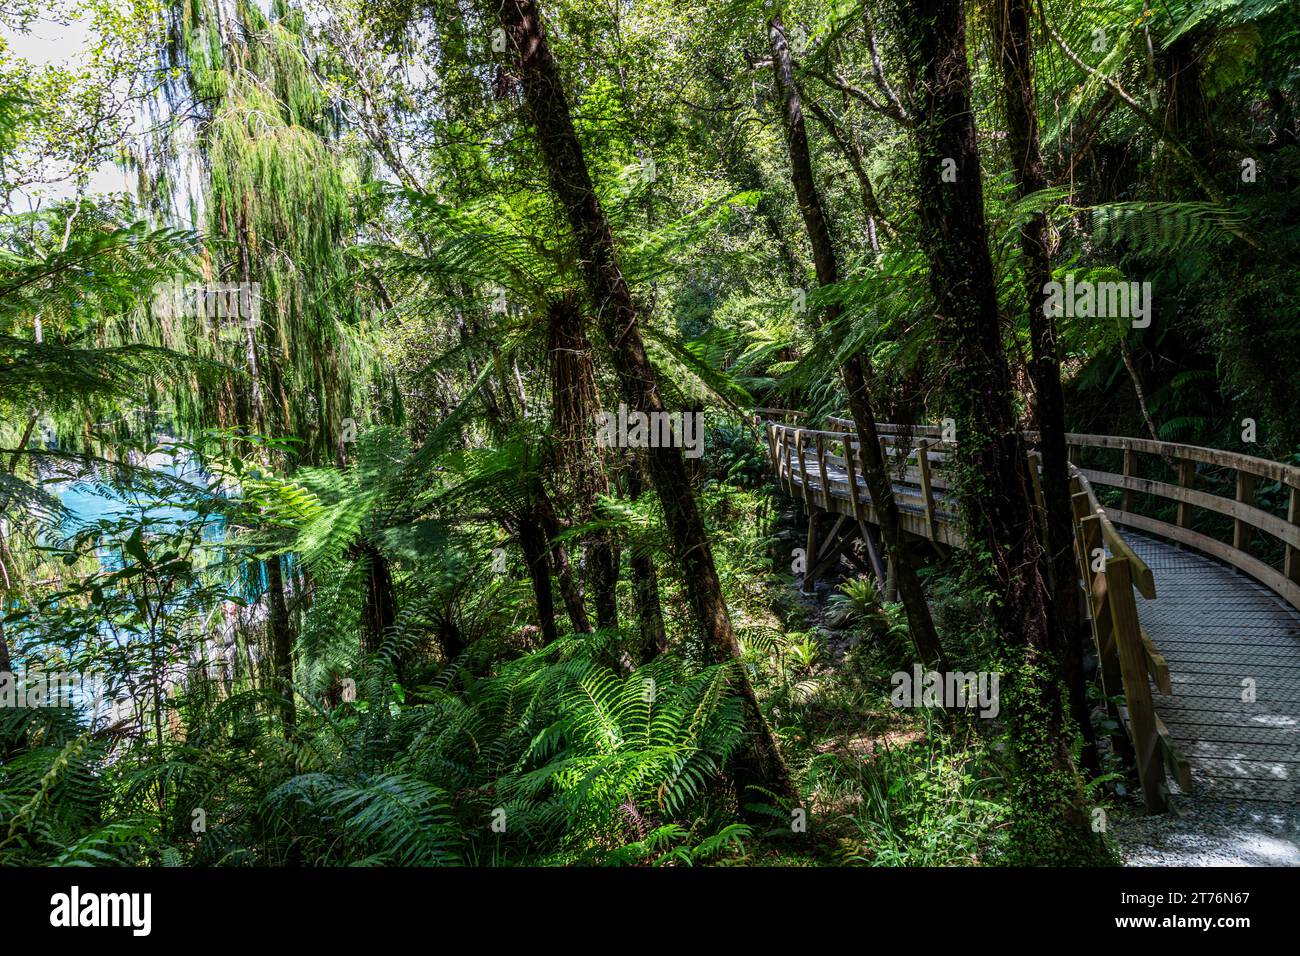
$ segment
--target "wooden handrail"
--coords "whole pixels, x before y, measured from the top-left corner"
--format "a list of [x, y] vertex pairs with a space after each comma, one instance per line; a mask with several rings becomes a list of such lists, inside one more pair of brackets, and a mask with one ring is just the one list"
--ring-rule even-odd
[[[1243, 454], [1198, 446], [1131, 437], [1070, 433], [1066, 436], [1072, 459], [1080, 447], [1123, 451], [1123, 474], [1080, 467], [1079, 471], [1091, 485], [1120, 488], [1123, 494], [1119, 508], [1103, 507], [1111, 527], [1106, 544], [1119, 550], [1122, 540], [1112, 525], [1131, 527], [1181, 544], [1230, 564], [1262, 583], [1296, 609], [1300, 611], [1300, 467]], [[944, 460], [940, 426], [878, 423], [877, 428], [886, 446], [905, 433], [928, 442], [930, 463]], [[1232, 498], [1194, 487], [1196, 464], [1225, 469], [1236, 473]], [[1260, 479], [1280, 482], [1288, 491], [1287, 514], [1284, 518], [1257, 506], [1254, 495]], [[1232, 542], [1223, 541], [1193, 529], [1194, 508], [1218, 513], [1232, 520]], [[1151, 454], [1177, 464], [1179, 476], [1176, 484], [1137, 476], [1138, 456]], [[1171, 523], [1134, 512], [1136, 496], [1144, 494], [1168, 500], [1176, 504], [1176, 517]], [[1282, 545], [1282, 567], [1275, 567], [1257, 557], [1253, 537], [1260, 532]], [[825, 421], [832, 431], [853, 432], [852, 419], [831, 416]], [[947, 482], [931, 477], [935, 489], [946, 490]], [[1037, 443], [1037, 432], [1023, 433], [1030, 443]]]
[[1295, 466], [1243, 454], [1205, 447], [1130, 437], [1067, 433], [1067, 445], [1126, 450], [1138, 453], [1154, 455], [1169, 459], [1184, 460], [1247, 472], [1263, 478], [1282, 482], [1292, 487], [1300, 488], [1300, 466]]
[[1098, 516], [1104, 542], [1112, 553], [1129, 561], [1133, 571], [1133, 579], [1140, 593], [1148, 599], [1155, 599], [1156, 595], [1153, 575], [1149, 567], [1141, 558], [1137, 556], [1116, 529], [1105, 509], [1099, 502], [1085, 473], [1080, 469], [1070, 465], [1072, 478], [1077, 482], [1077, 486], [1087, 497], [1090, 513]]
[[[1116, 529], [1116, 524], [1140, 524], [1128, 508], [1118, 510], [1105, 507], [1098, 499], [1092, 484], [1111, 484], [1110, 479], [1130, 479], [1135, 491], [1147, 490], [1137, 486], [1131, 457], [1126, 454], [1126, 476], [1113, 476], [1070, 465], [1076, 550], [1108, 708], [1130, 738], [1145, 802], [1156, 813], [1167, 806], [1166, 770], [1174, 775], [1185, 791], [1191, 787], [1190, 766], [1156, 712], [1151, 690], [1152, 680], [1164, 695], [1174, 691], [1167, 662], [1139, 622], [1135, 590], [1148, 600], [1156, 598], [1156, 583], [1151, 569]], [[828, 430], [807, 429], [769, 421], [766, 431], [778, 481], [793, 495], [800, 495], [807, 506], [839, 511], [863, 521], [872, 503], [859, 494], [858, 475], [862, 474], [860, 451], [851, 420], [831, 417]], [[904, 499], [919, 499], [922, 515], [906, 515], [911, 534], [960, 545], [960, 537], [948, 515], [941, 513], [935, 489], [949, 487], [934, 471], [948, 457], [931, 449], [944, 446], [937, 426], [902, 427], [886, 423], [877, 425], [885, 448], [898, 436], [910, 432], [916, 441], [903, 460], [916, 458], [916, 467], [903, 475]], [[1203, 492], [1183, 487], [1187, 503], [1200, 506]], [[1249, 523], [1248, 505], [1240, 500], [1234, 516]], [[1140, 440], [1134, 440], [1131, 456], [1146, 452]], [[1194, 535], [1190, 528], [1168, 525], [1176, 532]], [[1126, 705], [1122, 714], [1113, 701], [1121, 696]], [[1029, 452], [1036, 473], [1040, 454]], [[1035, 486], [1035, 497], [1042, 508], [1040, 487]], [[831, 468], [844, 471], [840, 477], [832, 477]]]
[[[1161, 812], [1167, 808], [1166, 768], [1186, 791], [1191, 789], [1190, 764], [1174, 742], [1153, 704], [1150, 683], [1153, 679], [1163, 694], [1172, 695], [1173, 687], [1166, 661], [1140, 623], [1134, 593], [1135, 589], [1149, 600], [1156, 597], [1154, 578], [1148, 565], [1137, 556], [1116, 530], [1105, 508], [1100, 505], [1086, 475], [1071, 465], [1071, 479], [1076, 547], [1089, 608], [1090, 624], [1098, 656], [1100, 676], [1110, 716], [1127, 728], [1146, 805], [1151, 812]], [[1126, 703], [1126, 713], [1121, 714], [1113, 701], [1121, 694]]]
[[[1119, 488], [1123, 492], [1120, 508], [1103, 508], [1109, 521], [1163, 537], [1227, 562], [1262, 583], [1293, 607], [1300, 610], [1300, 467], [1222, 450], [1146, 439], [1069, 433], [1065, 438], [1075, 460], [1074, 449], [1089, 448], [1121, 450], [1124, 456], [1122, 474], [1083, 468], [1078, 471], [1089, 484]], [[1255, 489], [1260, 478], [1278, 482], [1289, 490], [1288, 513], [1285, 519], [1255, 505]], [[1196, 464], [1234, 471], [1232, 498], [1194, 487]], [[1232, 518], [1232, 542], [1223, 541], [1191, 528], [1194, 507]], [[1156, 455], [1178, 467], [1177, 484], [1137, 476], [1138, 455]], [[1150, 495], [1176, 504], [1176, 520], [1172, 523], [1135, 512], [1135, 495]], [[1279, 570], [1253, 554], [1252, 531], [1266, 535], [1283, 545], [1283, 567]]]

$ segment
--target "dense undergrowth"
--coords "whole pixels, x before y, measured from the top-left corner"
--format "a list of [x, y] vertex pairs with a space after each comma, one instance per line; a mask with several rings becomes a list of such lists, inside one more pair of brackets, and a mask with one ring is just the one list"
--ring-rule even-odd
[[[907, 0], [649, 0], [593, 6], [588, 0], [54, 1], [49, 22], [87, 28], [80, 62], [47, 65], [17, 50], [42, 18], [30, 3], [0, 7], [0, 668], [104, 677], [105, 708], [0, 707], [0, 865], [941, 865], [1114, 862], [1088, 814], [1126, 801], [1125, 765], [1106, 745], [1086, 756], [1059, 687], [1100, 706], [1087, 637], [1070, 632], [1073, 573], [1038, 552], [1068, 557], [1069, 502], [1064, 433], [1144, 436], [1299, 462], [1296, 256], [1300, 254], [1300, 37], [1295, 0], [1061, 0], [934, 3], [933, 25]], [[810, 599], [793, 562], [810, 516], [772, 484], [756, 409], [814, 428], [829, 419], [944, 425], [943, 504], [962, 514], [970, 550], [943, 554], [876, 515], [906, 610], [842, 568]], [[893, 706], [891, 682], [921, 659], [1008, 680], [1001, 714]], [[1292, 522], [1295, 490], [1198, 464], [1188, 482]], [[647, 445], [594, 427], [627, 407], [677, 422]], [[859, 475], [885, 505], [891, 464], [869, 441]], [[1041, 507], [1024, 468], [1023, 431], [1039, 433], [1046, 490]], [[1234, 518], [1196, 506], [1189, 526], [1227, 541]], [[1053, 316], [1044, 279], [1089, 291]], [[1151, 453], [1137, 477], [1171, 483], [1179, 466]], [[1078, 465], [1121, 471], [1120, 450], [1083, 450]], [[1161, 520], [1176, 504], [1129, 489], [1138, 512]], [[119, 192], [92, 183], [115, 163], [132, 181]], [[1259, 535], [1258, 559], [1288, 558]]]
[[[162, 743], [119, 723], [77, 721], [62, 710], [5, 710], [0, 749], [19, 753], [0, 764], [0, 861], [6, 864], [386, 865], [487, 864], [970, 864], [997, 860], [1006, 806], [996, 736], [959, 717], [934, 711], [901, 711], [888, 705], [888, 675], [911, 662], [900, 607], [882, 604], [870, 581], [847, 579], [822, 616], [783, 570], [779, 533], [794, 518], [770, 492], [711, 480], [704, 494], [728, 595], [745, 647], [744, 663], [799, 782], [799, 803], [741, 805], [723, 772], [745, 728], [726, 665], [705, 665], [684, 627], [673, 650], [627, 674], [618, 662], [629, 633], [571, 634], [537, 649], [518, 586], [481, 576], [457, 626], [477, 637], [455, 658], [440, 657], [426, 622], [411, 622], [400, 681], [387, 648], [371, 655], [336, 658], [319, 694], [300, 694], [295, 726], [285, 734], [277, 697], [249, 687], [248, 675], [191, 663], [166, 700]], [[954, 652], [977, 666], [982, 609], [963, 588], [938, 581], [936, 607]], [[233, 565], [215, 561], [171, 599], [159, 643], [189, 636], [202, 607], [232, 597], [211, 585]], [[95, 582], [99, 603], [63, 591], [47, 600], [47, 626], [67, 638], [76, 603], [92, 617], [135, 579]], [[446, 560], [411, 567], [402, 590], [445, 587]], [[161, 564], [134, 544], [116, 574], [154, 575]], [[303, 627], [308, 636], [338, 620], [338, 604], [318, 598]], [[685, 619], [676, 583], [664, 585], [669, 621]], [[202, 518], [195, 521], [171, 535], [201, 535]]]

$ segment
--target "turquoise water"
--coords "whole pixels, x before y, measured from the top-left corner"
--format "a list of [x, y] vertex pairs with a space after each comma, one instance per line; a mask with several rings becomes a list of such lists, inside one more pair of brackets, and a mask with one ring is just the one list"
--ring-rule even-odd
[[[86, 480], [72, 480], [44, 485], [46, 490], [59, 500], [65, 511], [60, 528], [48, 536], [49, 543], [100, 523], [119, 526], [99, 537], [95, 555], [102, 570], [110, 572], [124, 567], [123, 542], [137, 526], [143, 526], [146, 537], [202, 526], [200, 533], [207, 556], [205, 562], [222, 580], [222, 590], [237, 601], [256, 603], [268, 586], [265, 563], [250, 557], [243, 547], [225, 545], [227, 525], [221, 513], [209, 514], [206, 505], [199, 504], [202, 512], [184, 504], [178, 505], [167, 501], [168, 486], [164, 483], [147, 491], [116, 489], [109, 484]], [[194, 487], [178, 491], [181, 497], [200, 499], [206, 494], [219, 494], [212, 479], [185, 449], [174, 454], [156, 454], [141, 465], [153, 473], [181, 479]], [[98, 711], [77, 692], [74, 705], [88, 718]], [[167, 600], [169, 605], [180, 605], [197, 584]], [[101, 620], [98, 626], [106, 644], [113, 630], [109, 621]], [[23, 660], [19, 652], [14, 659]]]

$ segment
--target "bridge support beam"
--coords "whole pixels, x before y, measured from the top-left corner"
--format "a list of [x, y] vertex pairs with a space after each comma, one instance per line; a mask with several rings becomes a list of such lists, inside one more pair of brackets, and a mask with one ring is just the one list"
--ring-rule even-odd
[[[853, 520], [847, 516], [810, 508], [805, 554], [806, 570], [800, 591], [805, 594], [813, 593], [816, 581], [836, 567], [842, 557], [862, 573], [876, 577], [879, 582], [883, 576], [879, 555], [867, 525]], [[875, 567], [868, 566], [852, 548], [853, 541], [859, 538], [863, 540], [870, 560]]]
[[862, 539], [865, 543], [869, 559], [877, 580], [878, 587], [882, 589], [886, 586], [887, 576], [882, 558], [879, 540], [874, 528], [863, 521], [859, 521], [859, 529]]

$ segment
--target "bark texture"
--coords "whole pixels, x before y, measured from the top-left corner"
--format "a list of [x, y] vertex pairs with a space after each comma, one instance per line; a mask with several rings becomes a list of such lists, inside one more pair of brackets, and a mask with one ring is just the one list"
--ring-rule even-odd
[[[1051, 580], [1058, 625], [1056, 647], [1075, 722], [1084, 737], [1083, 763], [1095, 772], [1099, 767], [1086, 693], [1083, 662], [1085, 648], [1075, 556], [1064, 407], [1055, 322], [1046, 309], [1046, 287], [1052, 278], [1050, 241], [1046, 216], [1042, 212], [1034, 214], [1020, 231], [1031, 342], [1029, 372], [1035, 392], [1042, 471], [1041, 479], [1046, 512], [1046, 537], [1050, 558]], [[1033, 76], [1033, 44], [1029, 0], [1002, 0], [994, 9], [994, 48], [1001, 67], [1009, 143], [1020, 199], [1048, 186], [1040, 145]]]
[[1032, 502], [1026, 452], [1013, 408], [1011, 374], [1004, 349], [985, 219], [966, 45], [964, 0], [893, 0], [891, 7], [915, 99], [920, 238], [930, 265], [930, 282], [946, 344], [953, 356], [948, 392], [956, 405], [958, 475], [971, 550], [986, 552], [1005, 673], [1002, 697], [1015, 767], [1011, 854], [1015, 863], [1058, 863], [1100, 855], [1100, 842], [1089, 830], [1081, 785], [1074, 768], [1055, 656], [1055, 619], [1046, 576], [1047, 563]]
[[[896, 567], [896, 583], [907, 613], [911, 638], [922, 661], [930, 667], [943, 663], [943, 654], [922, 586], [907, 551], [900, 515], [886, 467], [867, 384], [870, 371], [860, 356], [852, 356], [841, 365], [840, 372], [860, 443], [864, 477], [881, 524], [882, 534], [891, 564]], [[816, 275], [819, 285], [832, 285], [839, 281], [839, 266], [829, 227], [814, 178], [800, 92], [795, 79], [793, 62], [780, 15], [769, 21], [768, 34], [790, 161], [793, 184], [812, 249]], [[839, 318], [840, 307], [833, 303], [826, 312], [832, 322]]]
[[[546, 41], [536, 4], [528, 0], [501, 0], [500, 17], [515, 57], [527, 115], [533, 125], [552, 189], [567, 217], [581, 259], [586, 288], [595, 308], [598, 328], [607, 346], [627, 406], [645, 413], [663, 412], [664, 406], [639, 330], [637, 309], [618, 263], [615, 240], [598, 199], [572, 121], [560, 73]], [[789, 798], [795, 796], [793, 785], [749, 683], [739, 665], [740, 654], [701, 515], [698, 510], [680, 448], [648, 449], [646, 466], [662, 506], [693, 610], [702, 630], [707, 654], [716, 662], [734, 664], [736, 685], [745, 702], [748, 732], [744, 748], [731, 769], [742, 803], [749, 787], [756, 786]]]

